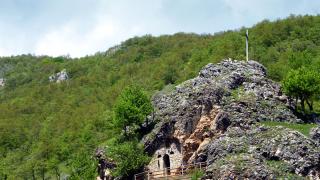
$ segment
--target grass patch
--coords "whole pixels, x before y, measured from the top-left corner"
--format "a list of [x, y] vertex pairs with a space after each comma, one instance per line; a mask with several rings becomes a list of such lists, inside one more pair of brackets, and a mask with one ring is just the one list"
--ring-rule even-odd
[[271, 168], [273, 170], [275, 170], [281, 172], [287, 172], [289, 169], [288, 164], [282, 161], [271, 160], [267, 160], [265, 161], [267, 166]]
[[255, 101], [256, 103], [256, 95], [252, 92], [247, 92], [245, 91], [243, 86], [242, 86], [238, 87], [238, 88], [231, 91], [231, 95], [233, 98], [234, 99], [239, 102], [245, 102], [250, 104], [254, 104]]
[[261, 122], [259, 123], [269, 127], [273, 127], [280, 126], [288, 128], [294, 130], [298, 131], [306, 136], [309, 136], [309, 131], [310, 133], [311, 128], [317, 127], [317, 125], [315, 124], [302, 124], [290, 123], [284, 122], [268, 121], [263, 121], [265, 122]]
[[205, 171], [198, 169], [196, 169], [192, 171], [191, 174], [191, 180], [197, 180], [203, 177], [205, 173], [203, 172]]

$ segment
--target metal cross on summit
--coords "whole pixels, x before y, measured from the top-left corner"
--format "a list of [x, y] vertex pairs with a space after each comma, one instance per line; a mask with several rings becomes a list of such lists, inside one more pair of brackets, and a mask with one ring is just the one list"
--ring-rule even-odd
[[248, 28], [246, 31], [246, 58], [247, 62], [249, 59], [249, 55], [248, 52], [249, 54], [248, 49], [248, 43], [249, 39], [248, 32]]

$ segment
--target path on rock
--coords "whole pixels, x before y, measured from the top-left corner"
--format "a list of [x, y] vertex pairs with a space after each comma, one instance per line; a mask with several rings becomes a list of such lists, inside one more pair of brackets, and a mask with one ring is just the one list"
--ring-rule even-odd
[[201, 163], [196, 163], [183, 165], [178, 168], [165, 168], [161, 170], [157, 171], [147, 171], [140, 173], [134, 175], [134, 180], [160, 180], [164, 179], [168, 180], [181, 179], [191, 179], [193, 173], [194, 173], [197, 171], [206, 171], [207, 167], [207, 163], [205, 162], [199, 162]]

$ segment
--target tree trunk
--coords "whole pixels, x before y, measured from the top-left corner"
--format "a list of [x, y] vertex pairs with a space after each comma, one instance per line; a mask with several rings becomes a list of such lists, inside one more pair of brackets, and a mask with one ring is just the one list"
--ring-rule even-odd
[[310, 111], [313, 111], [313, 104], [312, 99], [310, 103], [307, 99], [306, 102], [308, 106]]
[[302, 96], [300, 104], [301, 106], [302, 111], [305, 112], [305, 106], [304, 102], [305, 100]]
[[36, 180], [35, 171], [36, 170], [32, 169], [32, 179], [35, 180]]
[[42, 179], [45, 180], [45, 171], [43, 167], [42, 172]]
[[57, 180], [60, 180], [60, 174], [58, 168], [55, 168], [55, 172]]

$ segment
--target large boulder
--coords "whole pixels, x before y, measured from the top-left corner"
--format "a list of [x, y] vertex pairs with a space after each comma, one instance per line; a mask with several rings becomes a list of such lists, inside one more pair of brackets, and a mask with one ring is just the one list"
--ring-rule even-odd
[[[198, 76], [179, 85], [169, 91], [167, 89], [154, 95], [153, 100], [155, 111], [152, 119], [157, 123], [151, 133], [145, 136], [142, 140], [145, 146], [145, 151], [156, 158], [155, 152], [159, 151], [159, 147], [173, 140], [181, 147], [182, 164], [207, 161], [209, 165], [207, 176], [226, 178], [242, 178], [259, 179], [272, 178], [283, 175], [293, 176], [297, 175], [314, 177], [319, 175], [319, 149], [314, 141], [297, 132], [282, 128], [268, 128], [257, 125], [260, 121], [273, 121], [293, 123], [303, 122], [293, 114], [290, 100], [282, 92], [279, 84], [267, 78], [265, 68], [257, 62], [253, 61], [248, 62], [232, 60], [225, 60], [217, 64], [208, 64], [200, 71]], [[234, 161], [238, 158], [240, 162], [245, 161], [243, 168], [234, 174]], [[284, 174], [277, 170], [271, 163], [287, 168]], [[217, 166], [217, 162], [224, 163], [225, 166]]]

